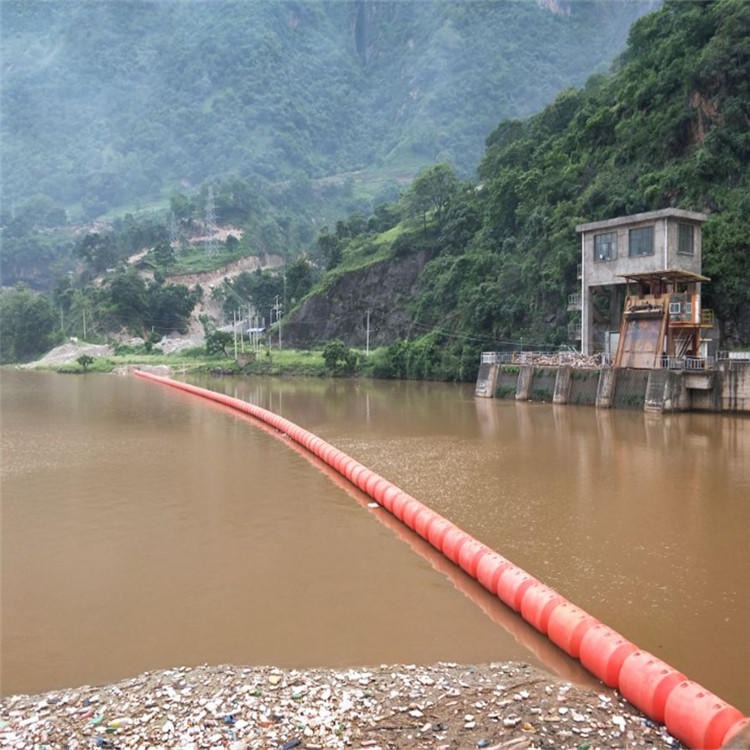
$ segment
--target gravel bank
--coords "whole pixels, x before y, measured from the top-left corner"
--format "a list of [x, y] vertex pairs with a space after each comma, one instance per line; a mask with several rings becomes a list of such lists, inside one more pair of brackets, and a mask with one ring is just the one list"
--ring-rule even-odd
[[150, 672], [112, 685], [59, 690], [36, 695], [14, 695], [0, 701], [0, 746], [7, 748], [203, 748], [308, 750], [338, 748], [462, 750], [472, 748], [519, 750], [530, 748], [593, 750], [600, 748], [680, 748], [662, 726], [652, 724], [610, 689], [592, 690], [567, 683], [526, 664], [511, 662], [480, 665], [384, 666], [375, 668], [286, 670], [264, 667], [207, 666]]

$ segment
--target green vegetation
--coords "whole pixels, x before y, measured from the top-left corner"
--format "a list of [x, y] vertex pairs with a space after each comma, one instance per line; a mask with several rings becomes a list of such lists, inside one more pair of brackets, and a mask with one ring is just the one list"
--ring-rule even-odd
[[[430, 180], [418, 178], [402, 201], [402, 231], [391, 244], [392, 262], [422, 248], [430, 257], [419, 278], [416, 300], [408, 307], [412, 336], [410, 342], [394, 345], [384, 369], [395, 377], [474, 378], [481, 349], [500, 350], [522, 344], [543, 350], [568, 345], [566, 295], [577, 288], [576, 269], [581, 253], [574, 226], [579, 223], [672, 206], [711, 212], [704, 232], [703, 269], [713, 280], [705, 289], [705, 303], [716, 311], [726, 347], [750, 342], [750, 255], [747, 250], [750, 227], [750, 5], [742, 0], [690, 3], [670, 0], [656, 13], [643, 17], [633, 27], [627, 48], [610, 76], [594, 75], [582, 90], [564, 90], [546, 110], [526, 120], [502, 122], [489, 137], [477, 187], [454, 182], [445, 202], [430, 204], [417, 194]], [[362, 253], [351, 238], [338, 246], [340, 268], [348, 268], [349, 256]], [[363, 297], [359, 310], [348, 311], [348, 318], [357, 319], [374, 301]], [[319, 287], [330, 294], [330, 275]], [[345, 323], [335, 333], [347, 341]], [[425, 212], [408, 211], [418, 205]]]
[[330, 373], [334, 375], [350, 375], [354, 373], [357, 363], [357, 354], [337, 339], [328, 343], [323, 350], [322, 354], [326, 369]]
[[[568, 347], [567, 294], [577, 288], [576, 267], [581, 257], [575, 224], [671, 206], [709, 212], [703, 236], [703, 268], [713, 282], [704, 289], [706, 304], [716, 311], [725, 348], [750, 343], [750, 46], [750, 4], [742, 0], [666, 1], [661, 9], [638, 20], [611, 74], [594, 74], [581, 89], [565, 88], [545, 109], [525, 119], [503, 119], [488, 136], [475, 185], [455, 154], [469, 154], [479, 109], [501, 100], [490, 119], [527, 114], [510, 93], [499, 94], [499, 80], [514, 81], [514, 91], [528, 94], [513, 66], [529, 59], [528, 26], [536, 21], [552, 49], [536, 55], [537, 80], [563, 82], [544, 55], [587, 54], [607, 36], [602, 14], [636, 13], [629, 3], [573, 3], [570, 16], [555, 16], [530, 3], [280, 3], [151, 4], [147, 11], [185, 43], [178, 60], [153, 56], [162, 30], [133, 23], [116, 4], [80, 4], [71, 0], [59, 5], [97, 16], [96, 39], [112, 42], [96, 63], [112, 78], [111, 96], [117, 100], [120, 66], [128, 69], [128, 95], [152, 70], [143, 60], [157, 61], [172, 86], [144, 118], [138, 101], [120, 109], [132, 134], [101, 144], [103, 120], [84, 102], [97, 157], [30, 163], [25, 173], [17, 166], [25, 148], [21, 125], [29, 115], [21, 99], [47, 46], [22, 54], [3, 95], [7, 182], [24, 197], [3, 228], [3, 273], [10, 283], [27, 276], [40, 287], [55, 278], [54, 294], [44, 302], [26, 287], [3, 291], [3, 324], [23, 319], [18, 310], [30, 304], [39, 324], [3, 338], [2, 361], [27, 359], [63, 335], [139, 334], [153, 347], [160, 333], [183, 329], [203, 290], [166, 284], [177, 271], [204, 269], [247, 255], [279, 254], [287, 261], [286, 274], [264, 271], [241, 274], [211, 292], [226, 314], [250, 305], [265, 318], [282, 311], [286, 345], [321, 349], [336, 338], [348, 349], [364, 346], [364, 319], [372, 320], [374, 351], [355, 366], [376, 377], [472, 380], [482, 350]], [[55, 6], [43, 20], [26, 11], [36, 5], [10, 1], [1, 7], [11, 46], [52, 34], [59, 63], [71, 57], [75, 66], [51, 66], [62, 79], [90, 70], [83, 33]], [[152, 191], [170, 193], [168, 213], [137, 213], [76, 235], [54, 228], [76, 193], [71, 177], [62, 189], [55, 171], [74, 163], [93, 164], [79, 210], [92, 217], [94, 197], [108, 206]], [[374, 164], [393, 175], [397, 163], [421, 170], [403, 195], [393, 182], [379, 183], [379, 201], [354, 200], [366, 170], [353, 168]], [[218, 224], [238, 229], [211, 253], [189, 242], [204, 233], [212, 199]], [[185, 170], [184, 185], [203, 183], [200, 189], [179, 188], [168, 157], [140, 158], [156, 142]], [[508, 32], [518, 43], [518, 59], [499, 61], [489, 50]], [[212, 15], [212, 34], [232, 44], [209, 43], [197, 25]], [[276, 352], [245, 367], [281, 368]], [[238, 23], [249, 7], [264, 20], [259, 26]], [[332, 29], [355, 28], [354, 44], [345, 45]], [[182, 101], [181, 80], [191, 95], [189, 113]], [[25, 198], [26, 174], [37, 187]], [[338, 356], [327, 369], [347, 364]], [[225, 340], [215, 356], [225, 358]], [[325, 176], [346, 167], [347, 175]], [[119, 168], [130, 176], [118, 183]]]
[[[479, 159], [486, 134], [501, 118], [527, 116], [547, 103], [563, 86], [579, 84], [621, 48], [629, 24], [651, 6], [646, 0], [559, 3], [563, 12], [553, 13], [536, 3], [454, 2], [407, 3], [216, 0], [209, 2], [88, 2], [84, 0], [5, 0], [0, 6], [4, 65], [2, 93], [2, 204], [6, 209], [39, 193], [69, 211], [74, 222], [130, 206], [133, 212], [178, 190], [184, 194], [171, 209], [177, 214], [191, 203], [191, 188], [220, 177], [227, 189], [216, 189], [216, 220], [226, 224], [256, 216], [259, 231], [284, 232], [311, 205], [307, 218], [320, 217], [314, 208], [336, 200], [338, 214], [355, 210], [366, 186], [366, 208], [394, 197], [394, 181], [436, 161], [449, 161], [462, 175], [472, 172]], [[277, 207], [274, 218], [266, 210], [267, 201]]]
[[83, 354], [76, 359], [76, 361], [83, 369], [85, 371], [94, 363], [94, 359], [91, 355]]

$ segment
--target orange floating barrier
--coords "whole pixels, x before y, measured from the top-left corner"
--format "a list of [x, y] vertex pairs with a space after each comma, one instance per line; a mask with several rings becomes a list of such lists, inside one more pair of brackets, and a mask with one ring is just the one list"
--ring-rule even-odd
[[477, 577], [477, 570], [479, 562], [490, 550], [483, 544], [470, 536], [468, 541], [462, 545], [459, 553], [458, 564], [467, 574], [476, 579]]
[[381, 490], [380, 497], [374, 498], [379, 502], [388, 510], [392, 512], [392, 507], [394, 499], [400, 491], [394, 485], [390, 484]]
[[401, 520], [406, 526], [413, 530], [415, 529], [415, 520], [420, 511], [426, 507], [422, 503], [417, 500], [412, 498], [410, 502], [404, 505]]
[[429, 526], [427, 540], [432, 546], [441, 551], [442, 551], [445, 538], [449, 531], [456, 528], [454, 524], [441, 516], [434, 520]]
[[690, 747], [703, 750], [718, 748], [750, 726], [750, 720], [739, 711], [655, 657], [638, 649], [635, 645], [476, 539], [393, 484], [310, 432], [272, 412], [238, 399], [185, 383], [135, 370], [135, 376], [206, 398], [248, 414], [272, 426], [325, 462], [374, 499], [494, 594], [569, 655], [580, 660], [585, 667], [610, 687], [618, 688], [624, 697], [655, 721], [663, 722], [670, 733]]
[[470, 540], [469, 535], [459, 527], [453, 526], [446, 533], [443, 539], [441, 550], [445, 556], [457, 565], [459, 562], [459, 557], [462, 546]]
[[406, 503], [408, 503], [412, 498], [400, 489], [393, 500], [391, 511], [396, 518], [401, 519], [403, 514], [403, 509]]
[[521, 601], [521, 614], [523, 618], [541, 632], [547, 634], [549, 618], [556, 607], [564, 601], [563, 597], [553, 590], [543, 585], [537, 585], [527, 588]]
[[431, 523], [437, 518], [437, 514], [432, 509], [422, 504], [413, 519], [413, 530], [424, 539], [426, 539], [428, 530]]
[[480, 558], [477, 564], [477, 579], [481, 585], [493, 594], [497, 595], [497, 583], [500, 576], [512, 563], [494, 551], [490, 550], [488, 554]]
[[672, 690], [680, 683], [686, 679], [684, 675], [653, 655], [643, 651], [635, 651], [624, 659], [619, 676], [618, 688], [623, 696], [633, 705], [659, 723], [663, 723], [666, 702]]
[[497, 587], [497, 594], [504, 603], [516, 611], [520, 611], [523, 595], [530, 586], [539, 583], [536, 579], [517, 566], [509, 566], [501, 575], [498, 580]]
[[582, 638], [580, 650], [580, 660], [585, 667], [610, 687], [617, 687], [619, 683], [619, 676], [623, 663], [628, 656], [638, 650], [636, 646], [612, 629], [602, 624], [595, 624]]
[[665, 723], [671, 734], [689, 747], [710, 750], [720, 748], [730, 730], [745, 719], [742, 713], [696, 683], [686, 680], [677, 685], [670, 693], [666, 701], [665, 710]]
[[579, 658], [581, 641], [590, 628], [599, 623], [596, 618], [567, 601], [563, 601], [551, 612], [548, 622], [548, 629], [547, 634], [550, 640], [573, 658]]
[[746, 732], [744, 739], [750, 740], [750, 718], [745, 717], [732, 725], [725, 735], [722, 743], [722, 747], [726, 746], [729, 743], [736, 738], [744, 731]]

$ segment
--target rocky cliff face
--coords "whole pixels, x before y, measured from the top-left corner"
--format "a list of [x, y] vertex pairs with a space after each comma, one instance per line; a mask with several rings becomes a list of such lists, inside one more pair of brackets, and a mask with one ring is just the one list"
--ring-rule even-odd
[[367, 334], [367, 313], [369, 309], [371, 347], [393, 342], [411, 335], [412, 318], [408, 311], [408, 304], [416, 295], [420, 274], [430, 255], [423, 251], [404, 258], [376, 263], [362, 269], [342, 274], [323, 291], [308, 298], [284, 325], [283, 336], [288, 345], [301, 348], [338, 338], [351, 347], [365, 348]]

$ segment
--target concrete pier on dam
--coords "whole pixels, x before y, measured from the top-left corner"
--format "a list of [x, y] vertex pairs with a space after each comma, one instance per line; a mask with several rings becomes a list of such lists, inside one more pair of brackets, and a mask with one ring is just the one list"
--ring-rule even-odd
[[563, 360], [558, 364], [550, 364], [550, 356], [535, 358], [532, 353], [515, 353], [511, 355], [485, 351], [482, 358], [475, 387], [475, 396], [480, 397], [594, 406], [598, 408], [626, 408], [658, 413], [697, 411], [728, 413], [750, 413], [750, 360], [721, 359], [710, 367], [690, 368], [665, 367], [649, 369], [605, 366], [583, 367]]

